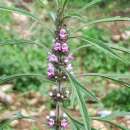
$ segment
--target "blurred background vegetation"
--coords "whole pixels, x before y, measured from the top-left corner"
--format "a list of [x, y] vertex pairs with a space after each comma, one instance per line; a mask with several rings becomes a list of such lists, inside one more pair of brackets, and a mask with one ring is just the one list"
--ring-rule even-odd
[[[19, 7], [29, 11], [39, 16], [40, 19], [42, 19], [42, 25], [29, 19], [24, 16], [15, 14], [10, 12], [0, 11], [0, 41], [16, 39], [26, 39], [34, 41], [46, 45], [47, 48], [51, 47], [53, 39], [53, 35], [51, 31], [53, 32], [54, 26], [52, 21], [49, 16], [52, 15], [55, 9], [54, 5], [53, 0], [43, 0], [41, 5], [41, 0], [0, 0], [0, 5], [13, 6]], [[22, 43], [17, 45], [10, 45], [0, 46], [0, 76], [27, 73], [39, 73], [46, 74], [47, 60], [47, 53], [44, 48], [42, 48], [36, 45], [23, 45]], [[130, 72], [130, 63], [125, 64], [100, 51], [96, 50], [93, 48], [83, 48], [82, 51], [77, 51], [75, 54], [74, 66], [74, 70], [80, 73], [84, 72], [117, 73], [126, 73]], [[103, 101], [104, 107], [116, 110], [123, 110], [130, 111], [130, 90], [127, 88], [121, 87], [116, 84], [116, 85], [112, 82], [104, 80], [100, 78], [90, 78], [82, 80], [89, 85], [89, 88], [93, 90]], [[129, 41], [130, 42], [130, 22], [115, 22], [113, 23], [105, 23], [93, 26], [88, 28], [84, 28], [80, 33], [90, 36], [98, 40], [105, 42], [110, 42], [114, 44], [118, 44], [127, 48], [130, 47]], [[130, 17], [130, 0], [102, 0], [104, 1], [82, 14], [90, 18], [98, 18], [106, 16], [125, 16]], [[14, 85], [13, 90], [15, 92], [23, 93], [30, 91], [39, 91], [43, 95], [47, 95], [48, 86], [43, 81], [36, 78], [22, 78], [7, 82]], [[76, 11], [81, 7], [87, 2], [91, 2], [91, 0], [70, 0], [70, 6]], [[77, 43], [78, 41], [70, 41], [70, 45], [72, 50], [84, 43]], [[76, 28], [79, 23], [75, 23], [72, 19], [67, 27]], [[124, 59], [130, 60], [130, 56], [126, 54], [122, 55]]]

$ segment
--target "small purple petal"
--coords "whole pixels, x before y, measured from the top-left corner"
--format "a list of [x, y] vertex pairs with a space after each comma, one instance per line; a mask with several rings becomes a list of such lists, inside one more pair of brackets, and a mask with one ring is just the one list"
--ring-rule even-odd
[[48, 57], [49, 62], [56, 62], [57, 64], [58, 60], [57, 56], [53, 55], [55, 54], [50, 54]]
[[63, 43], [62, 46], [62, 52], [68, 52], [69, 50], [67, 43]]
[[68, 121], [65, 119], [64, 118], [61, 122], [61, 127], [63, 128], [67, 128], [68, 126]]
[[56, 51], [61, 51], [62, 47], [61, 48], [61, 43], [57, 42], [54, 44], [54, 48], [52, 48]]
[[64, 58], [64, 62], [67, 63], [70, 61], [72, 61], [74, 58], [72, 54], [68, 55], [68, 56]]
[[55, 69], [53, 65], [54, 64], [49, 63], [48, 66], [48, 78], [53, 78], [55, 75]]
[[60, 39], [65, 40], [67, 37], [67, 31], [63, 28], [62, 27], [59, 34], [60, 38]]
[[54, 118], [53, 120], [51, 117], [48, 121], [48, 123], [49, 127], [53, 127], [55, 124]]

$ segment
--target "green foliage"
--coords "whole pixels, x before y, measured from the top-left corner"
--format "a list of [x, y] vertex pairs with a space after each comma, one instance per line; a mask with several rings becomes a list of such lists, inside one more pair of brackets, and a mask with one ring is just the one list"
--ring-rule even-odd
[[[101, 72], [115, 72], [119, 73], [122, 72], [124, 72], [122, 73], [127, 72], [127, 71], [129, 67], [129, 63], [125, 64], [117, 60], [110, 56], [112, 55], [105, 53], [103, 53], [98, 47], [97, 49], [93, 47], [86, 47], [88, 48], [83, 48], [81, 52], [80, 50], [80, 54], [82, 58], [81, 61], [83, 63], [82, 66], [85, 67], [85, 71], [88, 72], [94, 72], [92, 71]], [[106, 43], [108, 46], [110, 40], [108, 34], [109, 36], [109, 32], [106, 31], [102, 29], [100, 29], [96, 27], [95, 28], [91, 28], [87, 30], [86, 29], [83, 33], [84, 36], [88, 35], [87, 36], [92, 38], [96, 41], [100, 40], [102, 42]], [[129, 59], [129, 55], [123, 55], [123, 59]], [[82, 42], [82, 45], [86, 44], [86, 42]], [[76, 54], [79, 55], [79, 53]], [[120, 46], [122, 46], [121, 44]]]
[[123, 89], [114, 90], [109, 93], [103, 100], [103, 104], [104, 102], [105, 107], [109, 107], [115, 110], [128, 111], [130, 111], [130, 102], [129, 104], [130, 98], [130, 89], [128, 88], [121, 88]]
[[[0, 69], [0, 74], [3, 75], [21, 74], [26, 73], [40, 73], [44, 74], [46, 69], [46, 61], [43, 61], [43, 59], [46, 59], [46, 54], [44, 53], [42, 47], [41, 49], [36, 47], [31, 47], [31, 50], [30, 48], [31, 44], [30, 46], [26, 47], [26, 48], [22, 46], [21, 47], [13, 46], [5, 46], [0, 48], [0, 56], [1, 60]], [[41, 82], [36, 78], [21, 78], [23, 79], [18, 79], [14, 82], [15, 84], [15, 89], [20, 90], [26, 90], [28, 88], [32, 88], [36, 90], [37, 89], [41, 86]], [[5, 60], [5, 59], [9, 59], [10, 60]], [[41, 71], [42, 70], [44, 71]]]

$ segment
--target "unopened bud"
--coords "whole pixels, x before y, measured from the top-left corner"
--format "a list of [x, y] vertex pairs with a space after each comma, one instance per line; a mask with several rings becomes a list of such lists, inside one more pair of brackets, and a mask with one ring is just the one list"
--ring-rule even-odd
[[50, 91], [49, 96], [52, 97], [53, 95], [52, 91], [51, 93]]
[[59, 93], [57, 93], [57, 97], [61, 97], [61, 94]]

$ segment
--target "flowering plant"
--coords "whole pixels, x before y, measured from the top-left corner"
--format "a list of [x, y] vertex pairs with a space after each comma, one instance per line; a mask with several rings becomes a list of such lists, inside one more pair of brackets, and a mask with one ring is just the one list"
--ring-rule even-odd
[[[44, 80], [56, 84], [56, 87], [52, 88], [52, 89], [49, 93], [49, 95], [54, 102], [56, 106], [55, 110], [50, 112], [50, 113], [46, 118], [48, 129], [53, 129], [57, 130], [66, 129], [70, 128], [74, 130], [95, 130], [97, 129], [92, 127], [92, 121], [95, 120], [102, 121], [111, 125], [117, 127], [122, 130], [127, 130], [127, 128], [112, 122], [111, 119], [113, 119], [113, 113], [104, 117], [94, 117], [88, 113], [88, 108], [86, 104], [89, 96], [92, 100], [96, 102], [101, 102], [97, 98], [94, 93], [89, 90], [82, 85], [78, 79], [79, 75], [81, 77], [97, 76], [109, 79], [119, 83], [126, 86], [130, 85], [127, 81], [121, 80], [124, 78], [126, 79], [130, 76], [119, 74], [107, 74], [91, 73], [79, 74], [75, 73], [71, 63], [74, 59], [74, 57], [69, 46], [69, 39], [77, 39], [81, 42], [85, 42], [85, 45], [75, 49], [76, 51], [85, 47], [95, 47], [108, 54], [119, 60], [124, 62], [124, 60], [115, 52], [116, 50], [127, 53], [130, 53], [128, 49], [117, 47], [119, 46], [110, 45], [102, 42], [102, 41], [86, 36], [79, 35], [75, 36], [69, 34], [69, 29], [66, 23], [67, 20], [73, 18], [80, 20], [82, 22], [82, 26], [76, 27], [76, 31], [80, 29], [81, 30], [83, 26], [91, 26], [97, 23], [117, 21], [130, 21], [130, 18], [114, 17], [95, 20], [87, 20], [83, 19], [80, 15], [83, 11], [97, 3], [101, 2], [101, 0], [94, 0], [86, 4], [83, 8], [78, 11], [79, 13], [74, 14], [73, 11], [71, 14], [67, 14], [67, 4], [69, 7], [69, 0], [55, 0], [56, 5], [57, 9], [56, 15], [54, 15], [55, 30], [54, 41], [51, 49], [48, 49], [48, 67], [47, 76], [40, 74], [28, 74], [16, 75], [0, 78], [2, 83], [9, 80], [16, 78], [33, 76], [40, 76], [44, 77]], [[72, 115], [69, 109], [64, 108], [63, 103], [68, 100], [75, 102], [79, 107], [81, 118], [77, 119]], [[37, 17], [27, 12], [20, 9], [14, 8], [0, 7], [0, 9], [7, 11], [13, 11], [21, 13], [34, 19], [40, 21]], [[37, 42], [30, 41], [28, 40], [24, 40], [23, 43], [31, 43], [39, 45]], [[65, 82], [68, 82], [70, 87], [64, 87]], [[114, 118], [123, 114], [119, 113], [116, 113]], [[8, 41], [9, 44], [12, 44], [12, 41]], [[22, 115], [21, 118], [25, 118]]]

